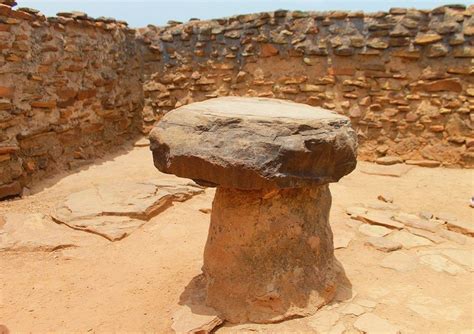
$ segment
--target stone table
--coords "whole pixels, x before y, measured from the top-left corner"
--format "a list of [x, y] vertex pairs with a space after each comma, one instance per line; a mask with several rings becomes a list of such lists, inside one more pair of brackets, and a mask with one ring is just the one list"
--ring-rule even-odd
[[335, 293], [337, 270], [334, 257], [332, 233], [328, 221], [331, 199], [328, 183], [337, 181], [355, 168], [357, 140], [348, 118], [323, 109], [276, 99], [225, 97], [187, 105], [169, 112], [156, 125], [150, 135], [155, 166], [162, 172], [192, 179], [199, 184], [217, 187], [212, 207], [210, 230], [204, 253], [203, 272], [207, 281], [207, 304], [217, 310], [222, 318], [234, 323], [247, 322], [270, 323], [293, 317], [313, 314], [317, 309], [331, 300]]

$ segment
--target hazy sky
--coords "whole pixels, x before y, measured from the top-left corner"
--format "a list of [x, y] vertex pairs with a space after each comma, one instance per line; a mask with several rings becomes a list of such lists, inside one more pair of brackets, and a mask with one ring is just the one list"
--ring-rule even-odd
[[[134, 1], [130, 0], [17, 0], [19, 7], [29, 7], [38, 9], [48, 16], [53, 16], [58, 12], [76, 10], [83, 11], [93, 17], [108, 16], [127, 21], [133, 27], [140, 27], [148, 24], [163, 25], [169, 20], [186, 21], [193, 17], [204, 19], [216, 18], [245, 13], [250, 13], [280, 9], [314, 10], [318, 11], [339, 9], [344, 10], [359, 10], [370, 11], [387, 10], [392, 7], [412, 7], [430, 9], [448, 3], [450, 0], [138, 0]], [[463, 3], [463, 1], [454, 1], [458, 3]]]

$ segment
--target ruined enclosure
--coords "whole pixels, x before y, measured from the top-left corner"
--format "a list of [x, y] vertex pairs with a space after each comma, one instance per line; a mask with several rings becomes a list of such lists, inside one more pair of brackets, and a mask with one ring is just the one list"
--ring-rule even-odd
[[46, 18], [35, 9], [14, 7], [12, 0], [0, 0], [0, 333], [37, 332], [152, 333], [328, 333], [332, 334], [429, 333], [472, 333], [473, 322], [474, 226], [472, 220], [473, 115], [474, 101], [474, 6], [450, 5], [428, 10], [395, 8], [381, 13], [279, 11], [235, 16], [207, 21], [169, 22], [167, 26], [134, 28], [111, 18], [93, 18], [77, 11]]
[[172, 22], [166, 27], [127, 28], [126, 23], [107, 18], [93, 19], [82, 13], [61, 13], [56, 17], [46, 18], [33, 9], [13, 9], [7, 4], [0, 4], [0, 198], [18, 194], [32, 182], [62, 170], [84, 165], [140, 133], [145, 133], [169, 110], [193, 102], [227, 95], [270, 97], [285, 99], [333, 110], [350, 117], [359, 139], [359, 158], [382, 163], [403, 162], [433, 166], [473, 167], [472, 134], [474, 30], [473, 7], [447, 6], [431, 10], [393, 9], [386, 13], [281, 11], [244, 15], [208, 21]]

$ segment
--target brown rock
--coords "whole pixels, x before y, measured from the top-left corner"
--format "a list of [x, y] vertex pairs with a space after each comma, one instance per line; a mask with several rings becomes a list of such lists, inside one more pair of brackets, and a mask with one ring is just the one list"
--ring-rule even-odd
[[10, 87], [0, 86], [0, 98], [10, 98], [12, 97], [14, 92], [14, 88]]
[[261, 45], [260, 53], [261, 57], [269, 57], [277, 55], [279, 52], [279, 51], [274, 45], [269, 43], [266, 43]]
[[422, 88], [427, 91], [430, 92], [446, 91], [461, 92], [462, 90], [462, 86], [460, 80], [457, 78], [448, 78], [450, 79], [445, 79], [433, 81], [422, 85]]
[[467, 222], [466, 222], [451, 220], [452, 221], [447, 221], [446, 225], [449, 230], [464, 234], [469, 236], [474, 237], [474, 224]]
[[0, 199], [1, 199], [12, 196], [17, 196], [21, 194], [22, 188], [21, 184], [17, 181], [8, 184], [0, 185]]
[[439, 161], [427, 160], [407, 160], [404, 162], [408, 165], [415, 165], [423, 167], [436, 167], [440, 166], [441, 163]]
[[365, 242], [365, 244], [373, 247], [377, 249], [378, 250], [385, 252], [390, 252], [401, 249], [402, 245], [398, 242], [393, 241], [384, 237], [369, 237]]
[[[340, 173], [337, 160], [349, 167], [342, 172], [341, 177], [352, 170], [355, 157], [355, 137], [347, 119], [317, 108], [272, 99], [224, 98], [194, 104], [171, 111], [156, 125], [150, 136], [156, 168], [163, 171], [195, 179], [199, 182], [218, 186], [213, 203], [209, 234], [205, 249], [203, 271], [207, 284], [207, 304], [218, 311], [220, 318], [236, 323], [249, 321], [263, 323], [277, 322], [289, 318], [313, 314], [317, 309], [331, 300], [335, 294], [337, 273], [332, 236], [328, 220], [331, 199], [327, 183], [339, 178], [334, 176]], [[329, 155], [336, 165], [327, 165], [324, 157]], [[332, 176], [325, 178], [326, 171]], [[290, 160], [293, 166], [288, 169]]]
[[275, 99], [228, 97], [208, 100], [204, 102], [191, 104], [172, 111], [165, 115], [150, 134], [151, 146], [154, 156], [155, 166], [163, 172], [194, 179], [198, 183], [243, 189], [282, 188], [304, 187], [334, 182], [354, 169], [356, 141], [354, 133], [347, 118], [322, 109]]
[[400, 157], [392, 156], [385, 156], [383, 157], [378, 158], [374, 161], [378, 164], [383, 165], [392, 165], [400, 163], [403, 163], [403, 161]]
[[422, 45], [429, 44], [440, 41], [442, 38], [443, 37], [436, 33], [429, 33], [425, 34], [418, 34], [415, 39], [414, 43]]
[[32, 102], [31, 105], [34, 108], [40, 108], [51, 109], [56, 107], [56, 101], [34, 101], [36, 102]]
[[362, 214], [357, 216], [353, 218], [369, 224], [378, 225], [390, 228], [401, 229], [405, 226], [402, 223], [392, 220], [389, 216], [384, 214], [372, 212], [369, 211], [367, 214]]
[[[321, 306], [327, 303], [334, 296], [336, 283], [332, 240], [327, 218], [331, 199], [327, 185], [313, 188], [291, 189], [280, 190], [275, 197], [265, 199], [265, 191], [245, 191], [218, 187], [213, 204], [210, 231], [204, 254], [204, 264], [203, 271], [207, 279], [207, 303], [221, 312], [221, 316], [232, 323], [252, 321], [260, 323], [277, 322], [287, 318], [312, 314]], [[282, 268], [281, 261], [285, 263]], [[293, 282], [299, 282], [296, 286]]]

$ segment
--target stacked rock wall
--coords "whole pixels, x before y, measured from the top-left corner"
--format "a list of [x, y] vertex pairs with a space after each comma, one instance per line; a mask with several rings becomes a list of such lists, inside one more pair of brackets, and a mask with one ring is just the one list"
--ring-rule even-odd
[[0, 0], [0, 198], [18, 194], [24, 186], [35, 180], [67, 168], [77, 166], [117, 146], [138, 131], [143, 104], [141, 59], [135, 38], [135, 32], [123, 23], [105, 18], [94, 20], [81, 13], [64, 13], [57, 17], [46, 18], [35, 10], [29, 9], [14, 10]]
[[454, 6], [441, 7], [433, 10], [397, 9], [371, 14], [359, 12], [322, 12], [281, 11], [240, 16], [208, 21], [191, 21], [184, 24], [173, 22], [162, 28], [151, 26], [138, 31], [144, 44], [145, 80], [144, 88], [143, 131], [147, 132], [155, 121], [168, 111], [185, 104], [219, 96], [231, 95], [271, 97], [286, 99], [334, 110], [350, 117], [357, 131], [360, 143], [359, 156], [365, 159], [388, 163], [406, 160], [410, 163], [453, 166], [472, 166], [474, 159], [474, 144], [472, 128], [474, 105], [474, 7]]
[[421, 164], [470, 167], [474, 165], [474, 144], [472, 126], [474, 119], [474, 7], [446, 6], [432, 10], [392, 9], [389, 13], [280, 11], [245, 15], [208, 21], [171, 22], [165, 27], [150, 26], [137, 30], [129, 29], [125, 23], [106, 18], [93, 19], [82, 13], [63, 13], [49, 19], [31, 8], [12, 10], [13, 0], [0, 0], [0, 198], [20, 193], [23, 187], [35, 180], [62, 170], [80, 165], [109, 151], [141, 131], [147, 133], [155, 121], [169, 110], [189, 103], [225, 95], [273, 97], [292, 100], [337, 111], [350, 117], [359, 137], [361, 158], [385, 163], [424, 159]]

